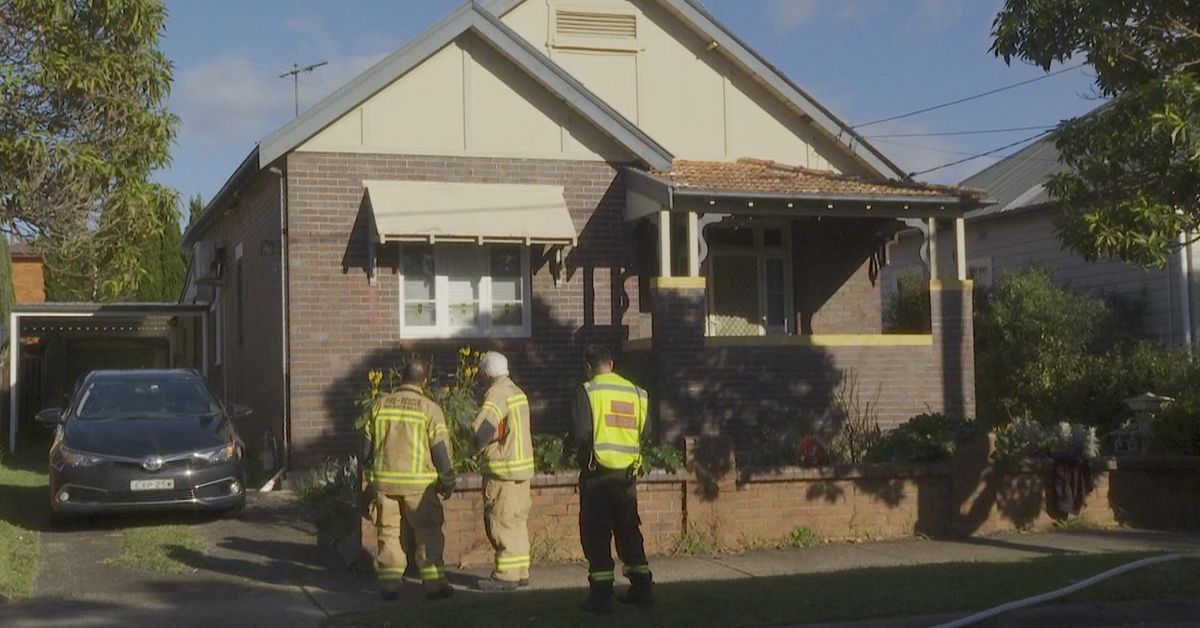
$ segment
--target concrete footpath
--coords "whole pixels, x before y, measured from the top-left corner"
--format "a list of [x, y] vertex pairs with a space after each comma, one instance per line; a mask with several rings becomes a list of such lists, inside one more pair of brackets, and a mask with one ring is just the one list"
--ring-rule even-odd
[[[0, 626], [20, 628], [80, 626], [101, 628], [169, 623], [174, 628], [209, 626], [318, 626], [341, 613], [377, 608], [381, 604], [370, 576], [335, 572], [323, 567], [310, 530], [295, 499], [285, 493], [256, 495], [241, 520], [196, 520], [189, 523], [201, 543], [200, 551], [179, 550], [174, 557], [188, 567], [185, 573], [172, 575], [146, 573], [111, 563], [120, 547], [122, 521], [96, 527], [82, 526], [42, 533], [40, 542], [41, 558], [33, 599], [0, 606]], [[827, 545], [807, 549], [762, 551], [727, 557], [662, 557], [653, 559], [656, 579], [661, 582], [732, 579], [865, 568], [970, 561], [1008, 561], [1065, 554], [1143, 551], [1200, 551], [1200, 535], [1128, 530], [1098, 531], [1078, 530], [1043, 534], [1007, 535], [958, 541], [916, 539], [871, 543]], [[581, 563], [535, 567], [532, 589], [583, 588], [587, 571]], [[452, 583], [467, 590], [488, 571], [487, 566], [453, 570]], [[852, 624], [910, 626], [937, 624], [939, 618], [914, 618], [907, 620]], [[1118, 616], [1121, 611], [1110, 609], [1092, 610], [1094, 617]], [[1173, 617], [1196, 617], [1177, 606]], [[416, 595], [416, 587], [408, 587], [408, 595]]]

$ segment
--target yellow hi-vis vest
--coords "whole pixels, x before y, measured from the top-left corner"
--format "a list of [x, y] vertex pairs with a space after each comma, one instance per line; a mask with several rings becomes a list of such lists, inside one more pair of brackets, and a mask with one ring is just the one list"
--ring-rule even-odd
[[584, 387], [591, 405], [593, 425], [593, 449], [596, 462], [606, 469], [625, 469], [641, 461], [640, 447], [641, 437], [645, 428], [648, 405], [647, 392], [615, 373], [596, 375]]

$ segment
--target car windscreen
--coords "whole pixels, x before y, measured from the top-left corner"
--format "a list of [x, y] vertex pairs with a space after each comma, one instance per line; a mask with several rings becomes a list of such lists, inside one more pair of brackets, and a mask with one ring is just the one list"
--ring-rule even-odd
[[123, 379], [101, 379], [86, 384], [79, 392], [75, 415], [82, 420], [134, 417], [157, 417], [215, 415], [221, 411], [219, 405], [201, 381], [180, 379], [164, 380], [141, 378]]

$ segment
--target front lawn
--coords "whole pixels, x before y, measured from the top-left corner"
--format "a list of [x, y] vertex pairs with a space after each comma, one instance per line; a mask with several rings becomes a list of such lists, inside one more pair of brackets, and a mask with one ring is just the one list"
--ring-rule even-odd
[[133, 526], [131, 525], [122, 530], [122, 546], [121, 553], [117, 558], [108, 559], [106, 563], [117, 564], [141, 570], [169, 574], [181, 574], [194, 570], [179, 560], [180, 552], [184, 555], [194, 555], [200, 551], [200, 542], [189, 526], [176, 524]]
[[[332, 625], [399, 626], [620, 626], [624, 627], [771, 626], [799, 623], [975, 611], [1059, 588], [1149, 554], [1108, 554], [1060, 556], [1005, 563], [961, 563], [856, 570], [832, 573], [717, 581], [661, 584], [657, 588], [659, 606], [647, 611], [620, 607], [612, 617], [592, 617], [574, 609], [574, 600], [584, 593], [583, 588], [575, 590], [539, 591], [504, 595], [465, 595], [445, 604], [406, 603], [331, 619]], [[1065, 600], [1069, 601], [1156, 599], [1192, 599], [1200, 597], [1200, 560], [1184, 560], [1146, 568], [1114, 579]]]
[[31, 592], [36, 568], [38, 549], [38, 530], [44, 521], [47, 502], [48, 481], [44, 451], [38, 448], [28, 447], [15, 455], [0, 451], [0, 593], [16, 598], [27, 597]]

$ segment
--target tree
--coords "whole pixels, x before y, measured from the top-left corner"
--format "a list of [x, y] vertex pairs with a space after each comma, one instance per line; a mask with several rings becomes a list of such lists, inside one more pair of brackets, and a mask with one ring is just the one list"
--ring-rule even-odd
[[189, 199], [188, 208], [189, 206], [189, 218], [187, 226], [189, 230], [196, 222], [205, 209], [205, 204], [202, 197], [198, 192]]
[[177, 193], [150, 181], [150, 173], [168, 163], [168, 151], [179, 121], [164, 108], [171, 81], [171, 64], [157, 48], [167, 13], [159, 0], [5, 0], [0, 3], [0, 222], [40, 249], [45, 259], [48, 283], [79, 284], [72, 292], [94, 299], [119, 299], [135, 293], [147, 274], [141, 265], [144, 243], [162, 235], [165, 224], [161, 217], [167, 210], [176, 211]]
[[1095, 71], [1098, 92], [1112, 100], [1091, 114], [1064, 122], [1054, 132], [1054, 139], [1068, 171], [1050, 178], [1047, 188], [1065, 207], [1057, 225], [1061, 241], [1090, 260], [1111, 256], [1148, 267], [1165, 264], [1181, 232], [1193, 233], [1200, 224], [1200, 0], [1008, 0], [994, 22], [992, 51], [1009, 63], [1015, 58], [1049, 69], [1052, 64], [1083, 56]]
[[7, 325], [15, 299], [15, 290], [13, 282], [13, 270], [10, 246], [6, 238], [0, 236], [0, 325]]

